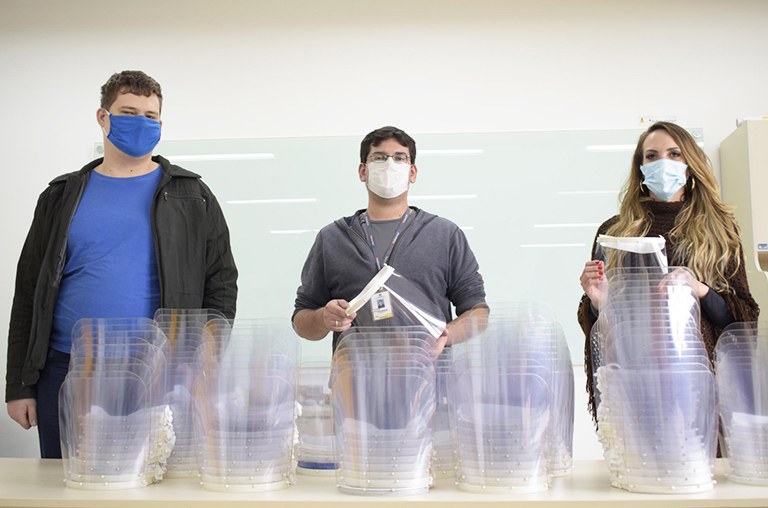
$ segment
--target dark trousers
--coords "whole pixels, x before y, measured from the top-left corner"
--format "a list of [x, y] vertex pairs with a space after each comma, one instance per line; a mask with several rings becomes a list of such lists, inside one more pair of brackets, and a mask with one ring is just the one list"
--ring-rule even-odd
[[59, 427], [59, 408], [58, 397], [60, 388], [68, 371], [70, 355], [49, 348], [47, 359], [37, 384], [37, 399], [36, 403], [37, 413], [37, 424], [41, 454], [41, 458], [62, 458]]

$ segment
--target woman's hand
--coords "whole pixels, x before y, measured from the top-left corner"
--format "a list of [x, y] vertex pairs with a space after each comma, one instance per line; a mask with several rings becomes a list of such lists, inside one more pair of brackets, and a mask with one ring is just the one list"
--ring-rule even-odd
[[680, 281], [691, 287], [698, 298], [700, 300], [706, 296], [710, 289], [707, 285], [701, 283], [689, 269], [681, 267], [678, 267], [662, 279], [661, 284], [666, 285], [671, 281]]
[[595, 309], [599, 309], [601, 303], [607, 292], [607, 280], [604, 273], [604, 262], [599, 260], [593, 260], [586, 262], [580, 278], [580, 283], [583, 290], [590, 300]]

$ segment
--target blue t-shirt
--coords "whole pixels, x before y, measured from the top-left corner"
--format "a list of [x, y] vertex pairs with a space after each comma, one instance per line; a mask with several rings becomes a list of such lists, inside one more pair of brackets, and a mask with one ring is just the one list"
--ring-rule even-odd
[[115, 178], [92, 172], [69, 228], [65, 266], [55, 311], [50, 347], [67, 354], [71, 348], [71, 332], [76, 320], [84, 318], [131, 317], [152, 317], [158, 306], [160, 294], [151, 220], [152, 202], [163, 171], [158, 168], [147, 174], [129, 178]]

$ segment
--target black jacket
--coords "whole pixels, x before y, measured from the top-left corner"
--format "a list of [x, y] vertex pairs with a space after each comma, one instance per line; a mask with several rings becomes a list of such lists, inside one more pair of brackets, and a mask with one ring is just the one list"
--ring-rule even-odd
[[[229, 233], [225, 219], [216, 198], [198, 175], [171, 164], [162, 157], [156, 156], [152, 159], [159, 164], [163, 172], [155, 197], [151, 217], [160, 288], [160, 306], [166, 308], [209, 308], [218, 310], [231, 319], [235, 316], [237, 291], [237, 271], [230, 247]], [[48, 350], [54, 312], [65, 262], [68, 229], [91, 172], [103, 159], [97, 159], [76, 172], [56, 177], [39, 197], [32, 224], [23, 247], [18, 265], [9, 331], [6, 384], [6, 401], [24, 398], [34, 398], [40, 371], [44, 366]]]

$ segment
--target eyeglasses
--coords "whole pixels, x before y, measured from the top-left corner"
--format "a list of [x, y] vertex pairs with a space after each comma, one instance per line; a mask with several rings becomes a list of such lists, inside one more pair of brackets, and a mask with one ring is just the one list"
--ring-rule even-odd
[[372, 152], [368, 157], [368, 162], [385, 162], [391, 156], [395, 163], [408, 163], [410, 159], [409, 155], [403, 152], [397, 152], [393, 154], [387, 154], [383, 152]]

